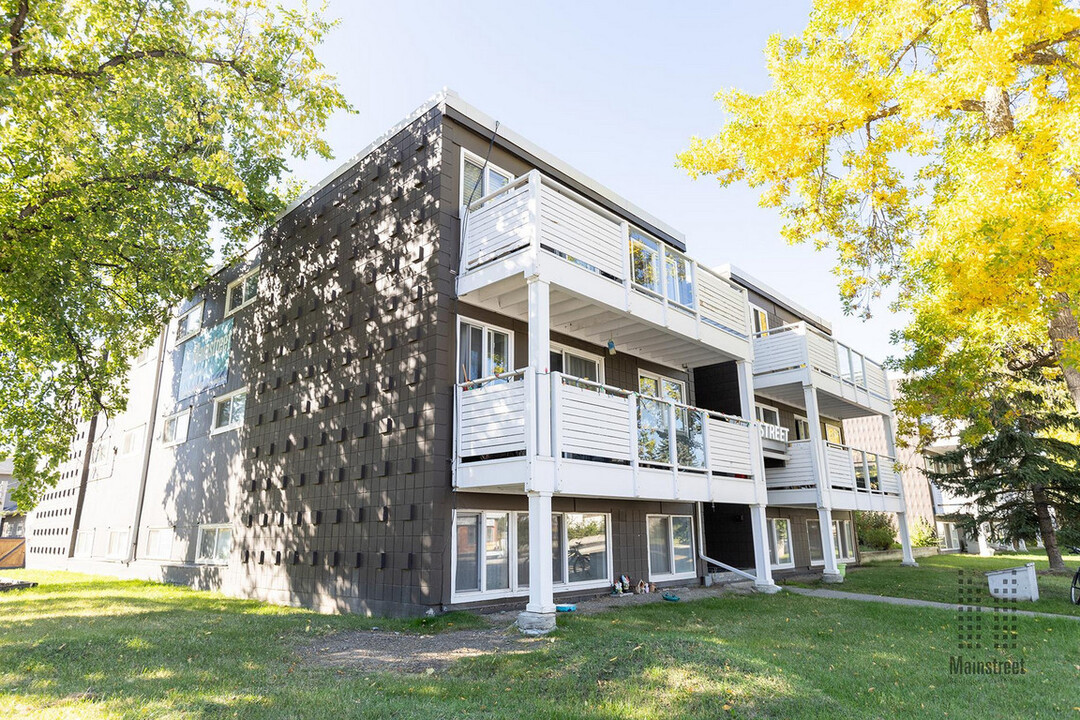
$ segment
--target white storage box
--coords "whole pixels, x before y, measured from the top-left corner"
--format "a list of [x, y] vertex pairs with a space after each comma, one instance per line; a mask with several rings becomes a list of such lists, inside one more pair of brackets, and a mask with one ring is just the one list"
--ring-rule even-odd
[[990, 593], [994, 598], [1033, 601], [1039, 600], [1039, 593], [1034, 563], [1028, 563], [1024, 566], [1004, 569], [985, 573], [988, 579]]

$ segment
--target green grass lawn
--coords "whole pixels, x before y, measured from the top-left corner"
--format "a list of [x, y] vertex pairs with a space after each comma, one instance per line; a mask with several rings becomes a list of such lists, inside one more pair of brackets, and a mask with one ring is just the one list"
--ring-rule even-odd
[[[810, 587], [829, 587], [834, 589], [897, 597], [904, 597], [950, 603], [958, 602], [958, 570], [962, 570], [978, 573], [976, 577], [986, 584], [981, 572], [1019, 566], [1035, 561], [1037, 570], [1049, 569], [1045, 552], [1037, 551], [1032, 553], [1002, 554], [986, 558], [975, 555], [949, 554], [918, 558], [919, 568], [901, 567], [899, 561], [889, 561], [867, 565], [861, 568], [849, 568], [843, 584], [833, 586], [820, 583], [798, 583]], [[1040, 601], [1018, 603], [1017, 609], [1063, 614], [1080, 615], [1080, 606], [1072, 604], [1070, 597], [1071, 575], [1038, 575]], [[1073, 571], [1080, 566], [1080, 556], [1073, 555], [1064, 557], [1067, 566]]]
[[1080, 627], [1069, 619], [1019, 619], [1017, 651], [983, 651], [981, 658], [1022, 658], [1029, 673], [1021, 676], [956, 676], [949, 673], [949, 656], [954, 653], [956, 626], [952, 611], [813, 599], [788, 594], [732, 596], [695, 602], [638, 606], [592, 616], [559, 616], [559, 630], [521, 654], [468, 658], [432, 675], [370, 674], [302, 663], [294, 649], [314, 636], [375, 625], [415, 631], [447, 631], [484, 622], [461, 613], [424, 623], [321, 615], [168, 586], [57, 573], [10, 573], [43, 583], [37, 588], [0, 594], [0, 717], [87, 718], [121, 717], [372, 718], [605, 718], [969, 718], [1080, 718]]

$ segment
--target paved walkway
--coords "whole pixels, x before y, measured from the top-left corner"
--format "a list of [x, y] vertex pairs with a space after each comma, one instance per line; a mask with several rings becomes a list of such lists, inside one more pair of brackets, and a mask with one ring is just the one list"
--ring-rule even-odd
[[[862, 601], [906, 606], [927, 607], [956, 611], [959, 605], [932, 601], [884, 596], [827, 589], [815, 589], [787, 586], [782, 588], [796, 594], [812, 597]], [[1079, 616], [1020, 610], [1016, 610], [1014, 614], [1022, 616], [1080, 621]], [[963, 606], [974, 607], [986, 612], [993, 612], [994, 608], [982, 606]]]

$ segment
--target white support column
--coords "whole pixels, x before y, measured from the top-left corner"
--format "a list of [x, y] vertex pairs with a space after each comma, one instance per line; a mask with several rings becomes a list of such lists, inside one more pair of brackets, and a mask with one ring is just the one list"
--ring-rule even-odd
[[896, 513], [900, 540], [902, 547], [902, 560], [901, 565], [908, 567], [919, 567], [913, 555], [909, 529], [907, 522], [907, 515], [905, 511]]
[[766, 473], [760, 432], [755, 417], [755, 405], [753, 379], [751, 362], [745, 361], [736, 361], [740, 393], [740, 404], [743, 418], [751, 423], [749, 437], [751, 459], [751, 469], [755, 490], [755, 502], [750, 506], [756, 573], [755, 589], [760, 592], [773, 593], [779, 590], [773, 579], [771, 571], [769, 535], [765, 511], [767, 500]]
[[529, 517], [529, 601], [524, 612], [520, 613], [517, 622], [519, 629], [526, 634], [537, 635], [547, 633], [555, 628], [555, 605], [553, 599], [553, 550], [551, 503], [551, 493], [531, 491], [528, 494]]
[[983, 557], [991, 557], [995, 555], [994, 549], [990, 546], [989, 541], [990, 527], [989, 523], [983, 523], [978, 528], [978, 532], [977, 541], [979, 549], [979, 555]]
[[840, 583], [844, 580], [839, 573], [836, 558], [836, 553], [832, 530], [832, 518], [831, 509], [826, 507], [822, 508], [818, 507], [818, 511], [822, 550], [824, 559], [823, 581], [827, 583]]
[[825, 439], [822, 434], [821, 423], [816, 391], [811, 385], [804, 385], [804, 396], [811, 443], [811, 464], [817, 492], [817, 507], [819, 518], [822, 550], [824, 559], [823, 581], [829, 583], [839, 583], [843, 580], [837, 567], [835, 545], [832, 532], [832, 515], [831, 488], [825, 456]]
[[780, 588], [774, 582], [771, 571], [769, 528], [766, 516], [766, 508], [764, 504], [750, 506], [750, 511], [756, 572], [756, 578], [754, 586], [756, 591], [770, 594], [778, 592]]
[[549, 368], [550, 362], [550, 284], [538, 276], [532, 276], [527, 279], [529, 320], [528, 333], [528, 366], [532, 368], [537, 383], [536, 394], [536, 431], [537, 442], [536, 455], [543, 457], [551, 457], [551, 392]]
[[[902, 566], [913, 567], [919, 567], [913, 556], [907, 518], [906, 495], [903, 483], [903, 478], [895, 473], [895, 468], [890, 466], [889, 470], [897, 479], [899, 495], [902, 511], [897, 513], [897, 521], [902, 549]], [[882, 421], [886, 445], [886, 450], [889, 457], [893, 458], [892, 463], [897, 457], [893, 419], [892, 415], [882, 415]], [[883, 472], [879, 458], [879, 475]]]

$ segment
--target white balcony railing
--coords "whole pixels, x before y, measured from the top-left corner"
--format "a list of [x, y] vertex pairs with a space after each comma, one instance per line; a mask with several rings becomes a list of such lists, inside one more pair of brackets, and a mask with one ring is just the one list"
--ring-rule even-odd
[[545, 252], [592, 272], [605, 281], [623, 285], [628, 300], [631, 294], [652, 299], [658, 304], [744, 339], [749, 338], [746, 291], [684, 254], [632, 227], [628, 222], [563, 185], [534, 170], [468, 206], [464, 228], [460, 275], [464, 275], [520, 252]]
[[[900, 497], [900, 479], [895, 470], [895, 459], [887, 456], [823, 441], [827, 479], [830, 487], [834, 489], [865, 494]], [[812, 466], [812, 442], [808, 440], [789, 442], [788, 459], [786, 466], [766, 469], [766, 485], [769, 490], [797, 490], [813, 488], [815, 484]]]
[[[553, 372], [550, 376], [551, 453], [555, 458], [626, 467], [626, 486], [632, 485], [639, 470], [664, 470], [676, 477], [684, 474], [745, 479], [751, 478], [751, 423], [746, 420]], [[456, 385], [456, 462], [464, 465], [534, 454], [539, 450], [536, 422], [545, 421], [533, 409], [539, 405], [535, 392], [546, 392], [548, 383], [528, 369]]]
[[803, 322], [798, 322], [754, 334], [754, 372], [756, 377], [798, 368], [807, 367], [833, 378], [845, 385], [864, 391], [881, 400], [888, 400], [888, 389], [885, 371], [882, 366], [849, 347]]

